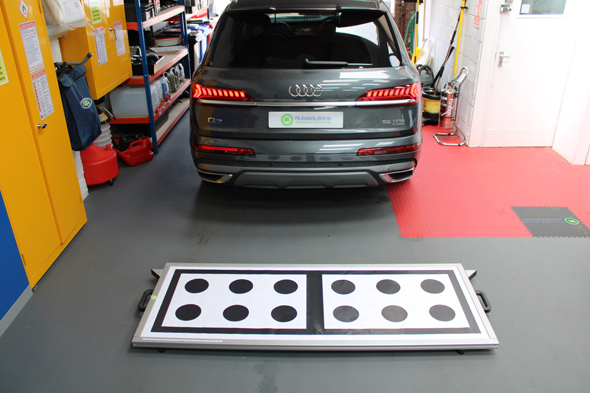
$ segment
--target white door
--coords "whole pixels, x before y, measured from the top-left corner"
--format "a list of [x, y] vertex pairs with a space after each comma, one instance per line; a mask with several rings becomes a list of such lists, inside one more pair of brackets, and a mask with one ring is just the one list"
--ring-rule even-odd
[[[481, 146], [552, 146], [554, 140], [574, 49], [574, 40], [572, 36], [576, 0], [514, 0], [514, 1], [488, 0], [486, 29], [491, 28], [493, 33], [487, 33], [492, 42], [484, 42], [484, 45], [495, 45], [482, 67], [488, 67], [489, 80], [480, 80], [479, 83], [485, 85], [482, 92], [487, 92], [486, 103], [481, 125], [484, 127], [477, 131], [482, 134], [475, 136]], [[501, 6], [504, 2], [512, 9], [510, 11], [502, 11]], [[496, 44], [490, 34], [496, 35]], [[482, 55], [482, 63], [486, 57]]]

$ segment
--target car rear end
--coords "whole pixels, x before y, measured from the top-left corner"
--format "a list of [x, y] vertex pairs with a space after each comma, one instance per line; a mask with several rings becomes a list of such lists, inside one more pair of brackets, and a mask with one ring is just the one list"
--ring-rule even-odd
[[204, 181], [247, 187], [290, 188], [338, 187], [364, 187], [403, 181], [411, 177], [417, 164], [422, 140], [421, 127], [421, 95], [419, 77], [404, 51], [399, 34], [390, 15], [380, 2], [344, 1], [338, 9], [315, 2], [300, 2], [308, 5], [296, 6], [285, 2], [281, 9], [270, 9], [260, 1], [248, 2], [243, 0], [232, 4], [220, 19], [206, 57], [193, 76], [191, 110], [191, 150], [198, 172]]

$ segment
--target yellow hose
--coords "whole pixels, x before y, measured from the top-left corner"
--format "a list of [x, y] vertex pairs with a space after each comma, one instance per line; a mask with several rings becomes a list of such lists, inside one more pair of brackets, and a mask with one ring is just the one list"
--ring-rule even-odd
[[459, 56], [460, 46], [462, 32], [463, 12], [464, 14], [466, 0], [463, 0], [460, 12], [459, 25], [458, 36], [457, 41], [457, 45], [455, 53], [455, 62], [453, 72], [453, 79], [455, 75], [456, 75], [458, 66], [458, 60]]
[[416, 8], [414, 26], [414, 38], [413, 42], [414, 46], [413, 50], [412, 61], [415, 64], [418, 58], [421, 51], [421, 48], [418, 47], [418, 29], [417, 29], [419, 22], [419, 12], [420, 0], [417, 0], [417, 4]]

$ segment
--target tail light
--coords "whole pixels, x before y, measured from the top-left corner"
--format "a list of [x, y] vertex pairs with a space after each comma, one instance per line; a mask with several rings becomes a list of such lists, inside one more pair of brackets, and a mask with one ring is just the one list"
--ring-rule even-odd
[[193, 91], [192, 95], [195, 100], [204, 99], [212, 99], [224, 101], [251, 101], [254, 99], [245, 92], [241, 90], [237, 90], [221, 88], [206, 87], [199, 84], [193, 84]]
[[421, 144], [419, 143], [417, 144], [408, 145], [402, 146], [389, 147], [377, 148], [367, 148], [359, 149], [356, 156], [373, 156], [391, 154], [397, 154], [415, 152], [420, 148]]
[[359, 96], [358, 101], [409, 101], [402, 104], [416, 104], [421, 96], [421, 87], [419, 82], [406, 86], [401, 86], [393, 88], [371, 90], [365, 93], [360, 98]]
[[228, 147], [212, 146], [198, 144], [197, 146], [197, 150], [204, 153], [223, 154], [231, 155], [250, 156], [255, 156], [254, 150], [247, 148]]

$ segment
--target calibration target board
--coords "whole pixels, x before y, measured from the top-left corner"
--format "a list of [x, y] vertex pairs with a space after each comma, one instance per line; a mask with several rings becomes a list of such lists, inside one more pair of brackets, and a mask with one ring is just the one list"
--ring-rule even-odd
[[424, 349], [486, 349], [498, 347], [499, 343], [465, 271], [460, 264], [394, 265], [206, 265], [170, 263], [165, 266], [133, 339], [133, 346], [156, 347], [281, 350], [401, 350]]

